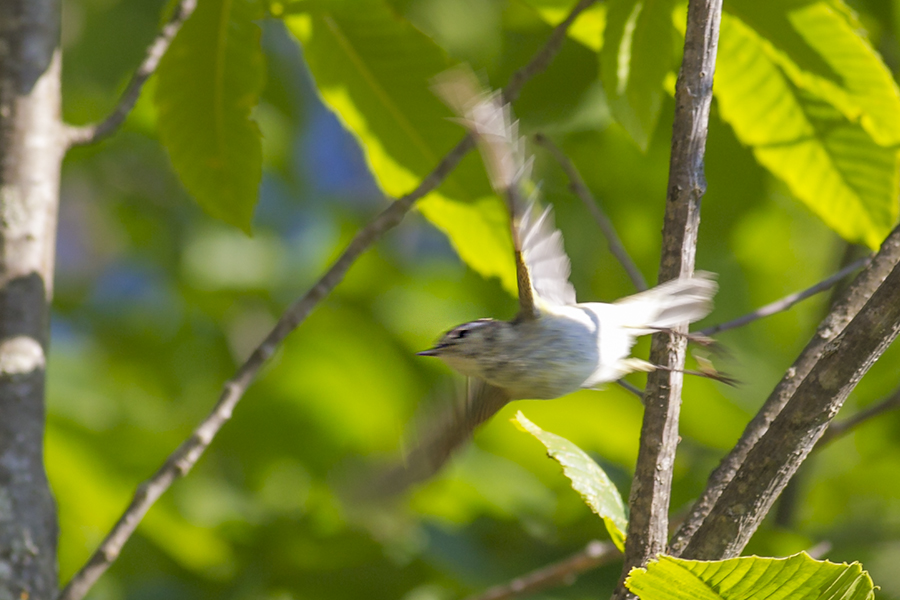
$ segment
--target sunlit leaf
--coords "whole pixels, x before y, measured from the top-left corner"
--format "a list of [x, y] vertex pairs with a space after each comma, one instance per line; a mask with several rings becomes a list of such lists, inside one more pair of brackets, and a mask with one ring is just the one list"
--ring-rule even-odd
[[195, 11], [181, 29], [160, 63], [155, 99], [158, 110], [158, 126], [161, 139], [168, 151], [175, 169], [187, 189], [209, 214], [249, 232], [261, 177], [262, 149], [259, 129], [251, 117], [251, 112], [258, 102], [264, 79], [264, 65], [260, 42], [260, 29], [253, 21], [263, 15], [256, 0], [200, 0]]
[[900, 140], [900, 91], [889, 70], [863, 33], [861, 27], [847, 8], [838, 0], [801, 1], [767, 0], [729, 0], [726, 8], [768, 42], [760, 48], [780, 66], [795, 85], [818, 96], [838, 108], [848, 120], [859, 123], [872, 139], [880, 145], [896, 145]]
[[616, 487], [597, 463], [573, 443], [557, 435], [543, 430], [525, 417], [522, 413], [518, 412], [514, 421], [526, 431], [538, 439], [548, 449], [548, 455], [562, 466], [564, 474], [570, 479], [573, 489], [581, 495], [585, 502], [604, 522], [612, 540], [620, 550], [624, 550], [625, 532], [627, 528], [627, 519], [623, 501]]
[[647, 568], [632, 569], [625, 585], [643, 600], [866, 600], [874, 597], [872, 580], [859, 563], [841, 564], [814, 560], [804, 552], [784, 559], [752, 557], [744, 557], [718, 561], [694, 561], [665, 556], [650, 562]]
[[847, 240], [877, 247], [897, 219], [898, 156], [895, 150], [879, 146], [860, 124], [851, 122], [834, 107], [796, 86], [765, 50], [769, 43], [736, 17], [724, 13], [722, 20], [718, 63], [714, 87], [721, 115], [733, 128], [739, 140], [752, 148], [758, 161], [787, 184], [791, 191], [827, 224]]
[[613, 116], [626, 130], [642, 150], [646, 150], [658, 119], [664, 93], [663, 80], [671, 68], [673, 29], [671, 16], [674, 2], [670, 0], [612, 0], [608, 5], [607, 19], [601, 56], [601, 77]]
[[[368, 164], [380, 187], [390, 196], [397, 197], [413, 190], [465, 133], [462, 128], [448, 120], [452, 115], [429, 89], [432, 79], [451, 65], [451, 61], [433, 41], [394, 13], [381, 0], [321, 0], [300, 5], [304, 12], [288, 16], [285, 20], [288, 28], [299, 41], [323, 102], [335, 112], [344, 124], [359, 140]], [[516, 287], [508, 227], [490, 214], [474, 209], [472, 202], [492, 193], [474, 153], [437, 190], [418, 202], [420, 211], [448, 236], [460, 256], [482, 275], [499, 277], [507, 289], [514, 292]]]

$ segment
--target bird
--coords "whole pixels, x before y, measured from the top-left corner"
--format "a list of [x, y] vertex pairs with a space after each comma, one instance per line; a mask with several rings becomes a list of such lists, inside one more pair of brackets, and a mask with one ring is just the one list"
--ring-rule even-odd
[[420, 443], [409, 452], [403, 465], [386, 478], [396, 490], [433, 475], [477, 428], [511, 401], [523, 399], [550, 400], [581, 389], [595, 389], [635, 371], [652, 371], [662, 367], [629, 355], [638, 337], [697, 321], [711, 312], [717, 285], [713, 274], [700, 271], [610, 303], [592, 302], [579, 303], [569, 278], [571, 269], [561, 233], [554, 225], [552, 207], [541, 208], [536, 186], [530, 183], [533, 158], [528, 156], [510, 107], [499, 92], [486, 92], [472, 71], [460, 66], [439, 76], [434, 85], [436, 93], [459, 115], [457, 119], [475, 138], [495, 191], [506, 200], [509, 211], [518, 289], [518, 312], [512, 320], [484, 318], [458, 325], [444, 334], [432, 348], [416, 353], [420, 356], [435, 357], [471, 381], [464, 402], [450, 410], [419, 435]]

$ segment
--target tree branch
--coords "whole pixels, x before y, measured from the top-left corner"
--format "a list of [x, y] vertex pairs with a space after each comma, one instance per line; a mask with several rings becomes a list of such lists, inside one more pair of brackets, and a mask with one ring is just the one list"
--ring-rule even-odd
[[[413, 191], [393, 202], [372, 221], [359, 231], [339, 258], [310, 290], [286, 310], [270, 333], [226, 384], [215, 407], [193, 432], [167, 459], [154, 475], [139, 486], [129, 506], [85, 565], [72, 578], [58, 596], [58, 600], [81, 600], [97, 580], [116, 559], [125, 543], [129, 539], [148, 510], [178, 477], [184, 476], [197, 462], [222, 427], [230, 418], [234, 409], [263, 366], [282, 342], [340, 282], [357, 258], [386, 232], [398, 224], [416, 201], [435, 189], [475, 145], [471, 136], [466, 136]], [[596, 0], [581, 0], [566, 19], [555, 28], [544, 45], [527, 65], [515, 73], [504, 91], [505, 98], [514, 99], [525, 82], [546, 67], [561, 46], [568, 28], [578, 15]]]
[[137, 102], [144, 84], [155, 71], [173, 39], [183, 24], [193, 13], [197, 0], [180, 0], [170, 18], [147, 49], [144, 59], [132, 77], [114, 109], [104, 120], [94, 124], [81, 126], [65, 126], [65, 135], [68, 148], [96, 143], [114, 133], [123, 123]]
[[572, 191], [579, 197], [592, 215], [606, 238], [610, 252], [614, 255], [623, 267], [634, 285], [640, 291], [648, 290], [648, 286], [644, 276], [629, 255], [617, 233], [614, 226], [603, 210], [599, 203], [588, 188], [581, 175], [570, 159], [548, 138], [542, 134], [536, 134], [534, 138], [536, 143], [546, 148], [559, 164], [569, 179]]
[[59, 46], [61, 0], [0, 0], [0, 213], [0, 599], [44, 599], [53, 595], [57, 587], [57, 544], [59, 535], [57, 509], [44, 468], [46, 358], [49, 340], [50, 306], [52, 300], [60, 176], [64, 147], [60, 134], [61, 50]]
[[820, 325], [815, 335], [770, 395], [758, 413], [749, 423], [739, 441], [710, 476], [707, 486], [671, 542], [669, 553], [679, 556], [704, 520], [724, 488], [733, 478], [750, 451], [757, 443], [786, 404], [822, 357], [826, 347], [836, 339], [900, 260], [900, 226], [887, 237], [879, 251], [846, 290]]
[[844, 420], [836, 423], [832, 422], [819, 440], [816, 446], [816, 451], [849, 433], [854, 429], [865, 422], [894, 409], [900, 408], [900, 387], [891, 394], [891, 395]]
[[[900, 407], [900, 387], [893, 394], [846, 419], [839, 422], [831, 422], [829, 426], [814, 447], [813, 454], [818, 453], [831, 443], [850, 433], [853, 429], [867, 421], [895, 408]], [[792, 528], [798, 504], [801, 498], [803, 483], [809, 474], [809, 466], [802, 466], [790, 480], [780, 494], [774, 513], [774, 522], [778, 527]]]
[[865, 266], [871, 261], [871, 257], [865, 257], [850, 264], [828, 278], [804, 290], [788, 295], [781, 299], [761, 307], [750, 313], [730, 321], [721, 324], [710, 326], [695, 333], [707, 336], [741, 327], [757, 320], [788, 310], [798, 303], [812, 296], [832, 288], [851, 273]]
[[817, 362], [798, 386], [781, 411], [750, 451], [730, 482], [725, 486], [706, 517], [680, 553], [686, 559], [721, 559], [733, 557], [740, 553], [790, 478], [812, 450], [849, 394], [868, 370], [894, 340], [900, 331], [900, 265], [895, 265], [884, 281], [839, 335], [825, 345]]
[[[693, 274], [700, 214], [700, 201], [705, 188], [703, 165], [722, 4], [722, 0], [689, 0], [683, 61], [676, 86], [675, 108], [659, 282]], [[632, 568], [645, 565], [650, 558], [666, 549], [672, 470], [678, 438], [678, 425], [683, 373], [659, 369], [649, 374], [644, 399], [645, 408], [638, 458], [629, 501], [630, 512], [622, 576], [614, 598], [632, 597], [623, 582]], [[651, 363], [674, 369], [683, 369], [686, 345], [685, 337], [659, 333], [653, 336], [650, 357]], [[686, 325], [678, 331], [688, 331]]]
[[570, 585], [582, 573], [611, 563], [621, 557], [619, 550], [610, 542], [601, 542], [596, 540], [591, 542], [581, 551], [559, 562], [543, 567], [513, 580], [508, 583], [490, 588], [483, 593], [468, 597], [466, 600], [507, 600], [533, 594], [546, 589], [562, 585]]

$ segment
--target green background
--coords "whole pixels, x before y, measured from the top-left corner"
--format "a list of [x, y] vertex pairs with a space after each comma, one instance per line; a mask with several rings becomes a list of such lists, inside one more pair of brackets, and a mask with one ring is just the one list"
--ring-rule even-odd
[[[390, 505], [362, 506], [341, 499], [342, 486], [371, 461], [395, 459], [415, 418], [452, 403], [462, 382], [436, 361], [414, 356], [452, 325], [480, 317], [510, 318], [516, 301], [496, 276], [510, 272], [502, 240], [465, 239], [467, 219], [479, 218], [487, 235], [504, 227], [474, 153], [456, 176], [469, 204], [429, 199], [425, 211], [453, 242], [415, 210], [353, 266], [345, 279], [278, 351], [195, 470], [162, 498], [89, 596], [94, 599], [207, 598], [388, 598], [418, 600], [459, 598], [555, 561], [608, 534], [536, 441], [508, 422], [518, 409], [545, 430], [568, 438], [596, 459], [627, 498], [640, 430], [641, 405], [620, 387], [580, 392], [555, 401], [517, 401], [494, 418], [439, 477]], [[262, 132], [262, 181], [250, 235], [207, 215], [183, 188], [163, 146], [153, 78], [123, 130], [107, 142], [69, 153], [63, 175], [48, 391], [47, 466], [60, 511], [60, 574], [63, 582], [84, 562], [127, 504], [136, 485], [150, 475], [211, 408], [222, 386], [289, 304], [311, 286], [359, 228], [386, 205], [360, 143], [322, 103], [299, 46], [279, 18], [260, 22], [267, 77], [254, 117]], [[781, 128], [746, 119], [736, 95], [713, 103], [697, 267], [720, 274], [716, 310], [701, 326], [727, 320], [818, 281], [861, 252], [829, 228], [828, 190], [803, 190], [767, 165], [765, 136]], [[527, 132], [544, 131], [572, 157], [646, 277], [656, 280], [674, 104], [667, 91], [631, 107], [641, 117], [622, 117], [623, 100], [608, 101], [598, 69], [609, 58], [597, 57], [603, 14], [593, 15], [582, 40], [570, 39], [552, 70], [527, 86], [516, 109]], [[831, 560], [859, 560], [870, 571], [882, 598], [900, 598], [900, 416], [889, 413], [811, 457], [799, 474], [790, 503], [782, 502], [747, 547], [747, 553], [781, 557], [829, 541]], [[743, 383], [736, 388], [690, 378], [685, 387], [673, 496], [674, 519], [702, 489], [707, 476], [812, 334], [829, 301], [826, 293], [783, 313], [719, 337], [730, 354], [712, 360]], [[63, 3], [64, 114], [71, 123], [93, 122], [107, 114], [160, 24], [163, 1], [73, 0]], [[396, 0], [389, 8], [435, 40], [450, 61], [467, 60], [498, 88], [546, 38], [549, 19], [570, 3], [466, 0]], [[537, 148], [536, 176], [564, 234], [580, 301], [609, 301], [635, 291], [551, 157]], [[870, 209], [882, 225], [857, 233], [870, 243], [897, 216], [894, 132], [859, 120], [843, 138], [839, 127], [825, 128], [822, 143], [854, 144], [863, 163], [889, 165], [861, 182], [890, 201]], [[854, 104], [812, 76], [838, 69], [815, 54], [791, 58], [810, 74], [801, 92], [798, 76], [781, 84], [795, 92], [814, 129]], [[898, 3], [870, 0], [851, 4], [891, 73], [899, 68]], [[898, 349], [889, 349], [849, 399], [839, 419], [885, 396], [897, 386]], [[618, 564], [584, 575], [575, 585], [545, 592], [543, 597], [592, 598], [610, 594], [621, 569]], [[463, 132], [437, 115], [422, 138], [439, 149], [451, 145]], [[417, 181], [414, 175], [381, 185], [397, 195]], [[659, 56], [680, 57], [678, 29], [661, 38], [673, 47]], [[752, 23], [753, 5], [735, 1], [733, 11]], [[647, 77], [671, 89], [672, 68]], [[835, 99], [828, 107], [812, 96], [816, 90]], [[478, 273], [459, 260], [454, 248], [467, 255]], [[644, 153], [639, 131], [649, 126]], [[423, 170], [434, 162], [414, 155]], [[800, 170], [801, 184], [816, 175]]]

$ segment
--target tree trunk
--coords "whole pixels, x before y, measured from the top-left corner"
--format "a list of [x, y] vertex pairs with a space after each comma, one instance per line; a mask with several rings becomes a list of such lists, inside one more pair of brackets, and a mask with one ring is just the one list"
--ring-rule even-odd
[[45, 360], [49, 338], [49, 307], [51, 298], [60, 171], [64, 150], [60, 112], [59, 0], [0, 0], [0, 600], [53, 599], [57, 589], [56, 564], [57, 524], [56, 511], [43, 466]]

